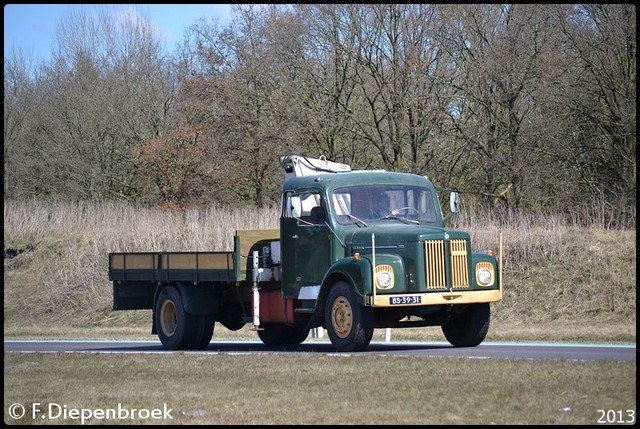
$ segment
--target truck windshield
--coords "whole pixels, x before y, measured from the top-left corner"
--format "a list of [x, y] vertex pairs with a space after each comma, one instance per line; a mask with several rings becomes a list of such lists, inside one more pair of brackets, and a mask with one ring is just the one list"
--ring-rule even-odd
[[365, 185], [346, 187], [334, 190], [331, 203], [338, 223], [343, 224], [353, 223], [358, 219], [365, 221], [384, 221], [390, 219], [409, 219], [423, 223], [436, 222], [438, 218], [436, 208], [436, 201], [430, 189], [416, 186], [398, 185]]

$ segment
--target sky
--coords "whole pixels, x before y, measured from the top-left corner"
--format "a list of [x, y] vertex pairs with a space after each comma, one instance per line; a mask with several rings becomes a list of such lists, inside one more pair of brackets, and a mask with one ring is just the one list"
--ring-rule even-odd
[[226, 25], [231, 20], [231, 4], [118, 4], [114, 5], [86, 4], [5, 4], [3, 13], [4, 17], [4, 49], [5, 55], [13, 48], [20, 49], [25, 53], [31, 55], [35, 63], [47, 61], [51, 58], [51, 51], [54, 46], [55, 31], [58, 22], [72, 10], [86, 8], [93, 11], [98, 7], [113, 8], [114, 12], [129, 8], [133, 10], [143, 10], [145, 14], [158, 29], [161, 36], [169, 50], [173, 49], [174, 45], [181, 40], [184, 30], [199, 18], [204, 16], [208, 20], [216, 17], [221, 25]]

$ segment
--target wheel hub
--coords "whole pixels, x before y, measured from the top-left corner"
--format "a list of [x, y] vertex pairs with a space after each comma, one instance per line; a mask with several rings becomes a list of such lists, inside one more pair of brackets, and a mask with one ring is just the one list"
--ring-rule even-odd
[[345, 297], [337, 297], [333, 304], [331, 313], [332, 317], [332, 325], [336, 334], [341, 338], [346, 338], [351, 332], [353, 321], [353, 314], [352, 309], [348, 301]]
[[161, 315], [160, 320], [161, 328], [164, 334], [169, 337], [173, 335], [176, 329], [177, 321], [177, 315], [175, 305], [169, 299], [162, 304], [161, 310]]

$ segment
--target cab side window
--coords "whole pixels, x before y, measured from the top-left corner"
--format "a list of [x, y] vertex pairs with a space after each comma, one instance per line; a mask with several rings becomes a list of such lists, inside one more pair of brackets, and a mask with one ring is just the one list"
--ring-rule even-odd
[[324, 224], [326, 217], [326, 213], [322, 204], [321, 194], [314, 192], [306, 192], [304, 193], [287, 193], [285, 196], [283, 215], [286, 217], [298, 219], [298, 224], [302, 225], [317, 224]]

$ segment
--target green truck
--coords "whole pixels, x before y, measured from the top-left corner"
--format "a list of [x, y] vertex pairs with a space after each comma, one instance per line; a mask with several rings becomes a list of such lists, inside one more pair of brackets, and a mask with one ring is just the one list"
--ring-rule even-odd
[[[113, 310], [152, 309], [152, 334], [157, 334], [165, 349], [204, 349], [210, 343], [216, 321], [231, 330], [238, 330], [251, 323], [266, 346], [296, 345], [304, 342], [312, 328], [325, 328], [334, 348], [341, 352], [362, 351], [369, 347], [375, 328], [439, 326], [449, 343], [456, 348], [478, 346], [486, 337], [490, 321], [490, 304], [502, 299], [501, 273], [502, 241], [500, 237], [499, 254], [472, 252], [469, 232], [446, 229], [437, 190], [425, 176], [381, 170], [352, 170], [347, 164], [290, 154], [279, 157], [285, 175], [281, 198], [280, 229], [240, 230], [235, 232], [233, 251], [109, 253], [109, 278], [113, 284]], [[450, 199], [453, 211], [459, 196], [452, 191]]]

